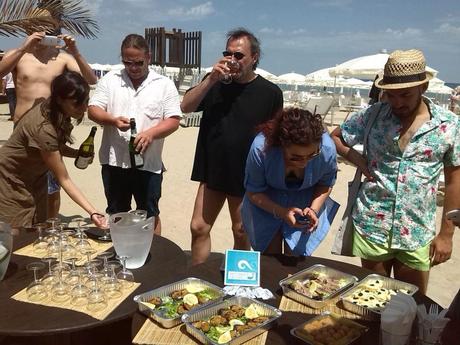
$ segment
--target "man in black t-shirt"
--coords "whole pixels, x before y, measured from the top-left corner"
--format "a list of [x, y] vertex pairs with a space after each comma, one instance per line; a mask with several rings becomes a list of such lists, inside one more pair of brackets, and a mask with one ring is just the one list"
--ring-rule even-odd
[[[248, 31], [242, 28], [228, 32], [226, 48], [221, 59], [214, 65], [212, 70], [198, 85], [187, 92], [182, 100], [181, 107], [183, 112], [203, 111], [192, 174], [192, 180], [200, 182], [196, 197], [191, 223], [192, 243], [192, 265], [204, 262], [209, 255], [211, 248], [210, 231], [226, 200], [227, 200], [232, 223], [234, 242], [234, 249], [250, 250], [249, 242], [243, 228], [240, 212], [244, 189], [243, 185], [245, 165], [248, 152], [256, 133], [256, 126], [268, 120], [283, 107], [282, 92], [277, 86], [255, 73], [260, 57], [260, 44], [256, 37]], [[239, 62], [236, 67], [229, 68], [231, 60]]]

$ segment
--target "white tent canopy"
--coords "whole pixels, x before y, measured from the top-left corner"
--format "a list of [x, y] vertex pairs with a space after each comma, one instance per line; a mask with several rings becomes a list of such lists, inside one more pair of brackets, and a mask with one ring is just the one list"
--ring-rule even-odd
[[293, 72], [289, 73], [279, 75], [277, 78], [278, 83], [293, 84], [305, 84], [306, 82], [305, 76], [301, 74]]
[[[336, 66], [329, 69], [329, 72], [332, 77], [338, 76], [351, 77], [362, 79], [374, 80], [375, 76], [379, 73], [382, 73], [384, 66], [388, 59], [389, 54], [385, 53], [381, 53], [377, 54], [364, 56], [349, 60]], [[436, 77], [437, 71], [432, 68], [427, 66], [427, 70], [434, 74]]]

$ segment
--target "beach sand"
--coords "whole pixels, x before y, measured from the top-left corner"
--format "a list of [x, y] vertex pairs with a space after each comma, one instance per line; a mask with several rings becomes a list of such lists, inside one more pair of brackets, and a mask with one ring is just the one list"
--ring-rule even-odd
[[[162, 229], [162, 235], [174, 242], [186, 251], [190, 250], [191, 237], [189, 225], [193, 209], [195, 195], [198, 184], [190, 180], [198, 128], [181, 128], [166, 139], [163, 154], [163, 158], [167, 171], [164, 175], [162, 195], [160, 202]], [[456, 265], [460, 263], [460, 234], [455, 234], [454, 239], [454, 249], [452, 257], [448, 262], [434, 267], [431, 271], [427, 295], [444, 307], [448, 306], [460, 287], [460, 270]], [[102, 212], [105, 210], [106, 203], [101, 179], [100, 166], [96, 155], [94, 163], [85, 170], [75, 168], [72, 159], [65, 158], [66, 165], [72, 179], [92, 204]], [[314, 255], [359, 265], [359, 259], [335, 256], [330, 254], [330, 250], [333, 236], [339, 224], [346, 203], [347, 191], [347, 182], [353, 178], [354, 168], [350, 165], [340, 162], [337, 182], [331, 195], [341, 206], [329, 233]], [[231, 224], [229, 215], [225, 205], [223, 210], [217, 219], [212, 231], [212, 251], [221, 253], [232, 247]], [[67, 218], [78, 216], [89, 216], [62, 191], [61, 215]], [[7, 104], [0, 104], [0, 144], [7, 140], [12, 130], [12, 122], [7, 121]], [[76, 147], [88, 136], [92, 122], [86, 119], [82, 124], [76, 127], [73, 132], [75, 139]], [[102, 128], [98, 127], [95, 140], [98, 149], [102, 135]], [[335, 121], [340, 122], [347, 113], [336, 113]], [[442, 208], [438, 206], [438, 230]]]

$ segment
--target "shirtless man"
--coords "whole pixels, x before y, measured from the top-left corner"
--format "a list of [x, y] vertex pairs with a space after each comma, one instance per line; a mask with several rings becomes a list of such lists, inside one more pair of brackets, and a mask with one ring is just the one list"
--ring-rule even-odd
[[[36, 99], [49, 97], [51, 92], [50, 87], [52, 80], [66, 70], [75, 71], [81, 74], [89, 84], [95, 84], [97, 79], [93, 71], [84, 58], [79, 52], [74, 38], [68, 35], [60, 35], [65, 44], [65, 49], [59, 49], [60, 47], [47, 46], [40, 44], [41, 40], [45, 37], [45, 32], [35, 32], [28, 36], [20, 47], [11, 50], [6, 52], [3, 59], [0, 63], [0, 78], [6, 75], [7, 73], [12, 72], [16, 90], [17, 102], [13, 119], [15, 126], [20, 119], [33, 105]], [[53, 193], [48, 194], [48, 217], [56, 217], [59, 211], [60, 201], [59, 189], [57, 187]]]

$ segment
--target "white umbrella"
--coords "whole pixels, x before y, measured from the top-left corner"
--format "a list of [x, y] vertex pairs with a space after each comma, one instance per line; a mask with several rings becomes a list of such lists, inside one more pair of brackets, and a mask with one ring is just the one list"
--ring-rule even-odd
[[[383, 72], [384, 66], [388, 59], [389, 54], [385, 53], [380, 53], [378, 54], [364, 56], [349, 60], [345, 62], [334, 67], [330, 68], [329, 72], [332, 77], [337, 76], [352, 77], [356, 78], [363, 79], [373, 80], [377, 74]], [[436, 77], [437, 71], [432, 68], [427, 66], [427, 71], [430, 71]]]
[[280, 75], [277, 77], [277, 81], [280, 83], [293, 84], [304, 84], [306, 83], [306, 79], [305, 76], [294, 72], [290, 72], [292, 73], [288, 73]]
[[255, 73], [267, 79], [276, 79], [276, 75], [273, 74], [265, 70], [260, 68], [256, 68]]

